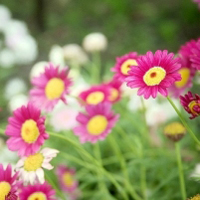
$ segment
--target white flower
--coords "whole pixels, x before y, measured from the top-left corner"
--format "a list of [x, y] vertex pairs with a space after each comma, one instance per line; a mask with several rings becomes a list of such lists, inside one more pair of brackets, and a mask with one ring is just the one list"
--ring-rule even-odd
[[31, 68], [30, 75], [30, 79], [31, 81], [33, 77], [37, 77], [38, 76], [45, 71], [45, 66], [49, 65], [48, 64], [48, 62], [44, 61], [42, 61], [37, 63]]
[[0, 5], [0, 23], [1, 21], [0, 26], [0, 30], [3, 30], [7, 25], [7, 24], [11, 17], [11, 14], [8, 8], [2, 5]]
[[91, 52], [100, 51], [104, 51], [107, 47], [107, 38], [101, 33], [90, 33], [92, 34], [88, 34], [83, 40], [83, 46], [86, 51]]
[[29, 182], [32, 184], [33, 184], [38, 180], [42, 185], [45, 181], [43, 168], [46, 169], [50, 170], [54, 168], [53, 167], [49, 162], [53, 159], [52, 158], [56, 157], [59, 152], [58, 150], [49, 148], [44, 148], [39, 152], [35, 154], [31, 155], [27, 157], [22, 157], [18, 162], [16, 166], [16, 171], [19, 171], [19, 175], [22, 180], [23, 180], [25, 184], [28, 184]]
[[12, 112], [23, 105], [27, 105], [28, 101], [29, 100], [27, 96], [23, 94], [18, 94], [14, 96], [10, 99], [8, 106], [9, 106], [9, 110]]
[[59, 45], [56, 45], [52, 46], [52, 47], [49, 54], [49, 60], [56, 65], [59, 65], [63, 67], [65, 66], [64, 57], [63, 51], [62, 47], [58, 46]]
[[87, 55], [83, 50], [78, 44], [68, 44], [63, 47], [63, 51], [65, 60], [68, 61], [73, 65], [82, 65], [88, 62], [88, 57]]
[[14, 78], [10, 80], [9, 80], [6, 85], [5, 88], [5, 96], [8, 100], [9, 99], [17, 94], [23, 93], [26, 92], [27, 88], [26, 84], [23, 79], [19, 78]]
[[14, 66], [15, 64], [15, 60], [16, 62], [15, 56], [13, 51], [7, 48], [6, 48], [0, 51], [0, 66], [4, 68], [9, 68]]

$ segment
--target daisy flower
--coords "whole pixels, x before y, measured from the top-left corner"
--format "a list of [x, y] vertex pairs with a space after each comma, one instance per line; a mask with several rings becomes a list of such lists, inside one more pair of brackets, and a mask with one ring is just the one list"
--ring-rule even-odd
[[128, 75], [128, 71], [129, 71], [131, 66], [136, 66], [138, 65], [137, 60], [139, 56], [138, 57], [137, 52], [131, 52], [127, 54], [122, 56], [123, 57], [118, 57], [116, 58], [116, 62], [115, 66], [111, 69], [112, 72], [116, 72], [115, 73], [114, 77], [115, 76], [117, 80], [123, 82], [124, 80]]
[[196, 93], [193, 97], [193, 95], [190, 91], [184, 96], [180, 96], [180, 102], [181, 104], [187, 112], [191, 115], [190, 118], [190, 119], [194, 119], [194, 118], [199, 116], [200, 114], [200, 96], [197, 94]]
[[56, 200], [54, 196], [55, 196], [55, 190], [49, 185], [45, 182], [46, 183], [40, 184], [38, 183], [34, 185], [30, 185], [25, 187], [22, 188], [24, 189], [20, 192], [19, 196], [20, 200]]
[[16, 109], [13, 113], [13, 117], [9, 117], [8, 121], [9, 123], [7, 126], [5, 131], [6, 135], [10, 137], [7, 141], [8, 148], [12, 151], [18, 151], [18, 155], [21, 156], [27, 156], [34, 153], [38, 151], [40, 147], [49, 136], [48, 135], [45, 131], [45, 127], [44, 123], [45, 121], [45, 117], [39, 115], [41, 114], [40, 110], [35, 107], [32, 103], [30, 103], [26, 106], [22, 106], [21, 108]]
[[122, 92], [120, 88], [122, 84], [121, 82], [114, 79], [109, 82], [110, 83], [104, 84], [104, 86], [109, 88], [109, 94], [107, 99], [110, 103], [114, 103], [120, 100], [121, 98], [121, 96]]
[[77, 119], [77, 120], [80, 124], [80, 125], [74, 128], [74, 134], [80, 137], [80, 139], [81, 143], [84, 143], [88, 141], [92, 143], [96, 143], [99, 140], [104, 140], [106, 136], [110, 133], [112, 128], [113, 128], [119, 117], [119, 115], [115, 115], [111, 110], [111, 104], [105, 103], [101, 103], [97, 105], [87, 105], [86, 108], [86, 114], [80, 113], [78, 114]]
[[75, 170], [73, 169], [71, 169], [64, 165], [59, 165], [57, 168], [56, 172], [58, 177], [59, 177], [59, 182], [62, 190], [68, 193], [72, 193], [76, 190], [78, 186], [78, 182], [76, 181], [74, 177], [75, 175]]
[[96, 105], [102, 102], [103, 102], [107, 101], [108, 95], [109, 97], [109, 92], [108, 88], [103, 85], [95, 85], [97, 86], [93, 86], [89, 89], [80, 93], [79, 96], [80, 99], [86, 104], [92, 105]]
[[56, 157], [59, 152], [59, 151], [55, 149], [45, 148], [41, 150], [41, 151], [34, 154], [26, 157], [22, 157], [18, 162], [16, 166], [17, 171], [19, 171], [19, 175], [22, 180], [26, 183], [31, 182], [29, 183], [34, 184], [37, 180], [41, 183], [44, 183], [44, 173], [43, 168], [50, 170], [54, 168], [53, 167], [49, 162], [55, 157]]
[[156, 99], [158, 92], [162, 94], [163, 96], [167, 96], [168, 94], [167, 88], [169, 88], [175, 81], [179, 81], [181, 80], [181, 76], [178, 72], [178, 70], [182, 67], [179, 63], [179, 58], [177, 58], [173, 59], [174, 55], [173, 53], [168, 54], [168, 51], [166, 50], [163, 51], [157, 50], [154, 55], [153, 53], [149, 51], [146, 55], [142, 56], [137, 60], [138, 66], [133, 66], [129, 72], [129, 75], [126, 80], [127, 81], [127, 85], [131, 88], [139, 88], [138, 93], [137, 93], [139, 96], [144, 95], [144, 98], [147, 99], [151, 96]]
[[192, 67], [193, 67], [198, 70], [200, 70], [200, 38], [196, 43], [196, 48], [193, 48], [192, 51], [193, 54], [191, 56]]
[[194, 68], [192, 68], [190, 63], [184, 58], [180, 55], [181, 60], [180, 61], [181, 67], [178, 71], [179, 74], [181, 74], [181, 78], [183, 78], [179, 81], [177, 81], [169, 88], [172, 93], [172, 95], [176, 98], [177, 98], [187, 89], [192, 87], [192, 81], [196, 71]]
[[12, 196], [10, 195], [14, 195], [17, 189], [17, 185], [16, 181], [18, 174], [19, 173], [15, 173], [12, 177], [12, 170], [11, 165], [8, 165], [6, 169], [4, 170], [3, 166], [4, 165], [0, 164], [0, 200], [5, 200], [6, 197], [8, 199]]
[[48, 112], [52, 110], [59, 100], [61, 100], [65, 103], [66, 103], [66, 99], [65, 95], [69, 93], [69, 87], [72, 83], [68, 76], [69, 71], [67, 67], [59, 71], [59, 67], [55, 67], [51, 62], [49, 65], [45, 67], [45, 72], [41, 74], [37, 77], [33, 78], [31, 82], [35, 86], [30, 92], [30, 98], [38, 107], [47, 111]]

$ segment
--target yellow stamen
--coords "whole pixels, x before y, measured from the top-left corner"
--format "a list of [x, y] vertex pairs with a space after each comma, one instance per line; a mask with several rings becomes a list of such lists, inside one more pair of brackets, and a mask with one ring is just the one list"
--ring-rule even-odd
[[161, 81], [165, 78], [166, 74], [165, 68], [164, 70], [162, 67], [156, 66], [152, 68], [147, 71], [143, 77], [144, 82], [149, 86], [152, 86], [159, 85]]
[[21, 136], [25, 142], [30, 143], [28, 144], [33, 143], [37, 140], [40, 133], [39, 132], [39, 128], [38, 130], [37, 124], [34, 120], [30, 119], [28, 120], [26, 120], [22, 125], [21, 132]]
[[138, 65], [136, 60], [134, 59], [129, 59], [125, 61], [121, 66], [121, 70], [122, 74], [127, 75], [128, 75], [128, 71], [129, 71], [131, 66], [137, 66]]
[[87, 129], [89, 133], [89, 134], [97, 136], [98, 135], [99, 135], [107, 128], [108, 122], [106, 117], [102, 115], [97, 115], [93, 117], [89, 120], [89, 121], [87, 125]]
[[192, 198], [191, 198], [187, 200], [200, 200], [200, 195], [199, 194], [197, 195]]
[[37, 153], [33, 155], [31, 155], [28, 157], [26, 159], [24, 163], [24, 169], [27, 171], [35, 171], [40, 168], [41, 168], [44, 158], [42, 154], [41, 153]]
[[29, 196], [27, 200], [47, 200], [46, 194], [45, 194], [42, 192], [35, 192], [33, 193]]
[[196, 112], [195, 112], [193, 108], [194, 108], [194, 106], [198, 105], [200, 108], [200, 104], [193, 100], [193, 101], [190, 102], [188, 106], [191, 112], [196, 115], [200, 115]]
[[185, 128], [181, 123], [177, 122], [172, 122], [174, 123], [171, 123], [164, 128], [164, 133], [167, 134], [174, 135], [181, 134], [185, 134], [186, 130]]
[[74, 183], [73, 176], [71, 173], [67, 172], [66, 171], [63, 175], [62, 179], [65, 185], [71, 187], [69, 186], [73, 186]]
[[179, 70], [178, 73], [181, 74], [182, 79], [179, 81], [175, 82], [175, 85], [177, 88], [181, 88], [185, 86], [188, 82], [190, 75], [190, 70], [187, 68], [183, 68]]
[[6, 195], [8, 195], [11, 189], [11, 187], [9, 183], [4, 181], [0, 182], [0, 200], [5, 200]]
[[118, 90], [114, 88], [111, 88], [110, 95], [108, 98], [110, 101], [114, 101], [118, 98], [119, 94]]
[[45, 92], [46, 96], [49, 100], [52, 100], [60, 97], [62, 94], [65, 88], [65, 86], [63, 80], [62, 80], [58, 78], [53, 78], [49, 80], [45, 88]]
[[86, 102], [89, 104], [95, 105], [103, 101], [104, 99], [104, 93], [99, 91], [95, 91], [97, 92], [93, 92], [88, 95], [86, 99]]

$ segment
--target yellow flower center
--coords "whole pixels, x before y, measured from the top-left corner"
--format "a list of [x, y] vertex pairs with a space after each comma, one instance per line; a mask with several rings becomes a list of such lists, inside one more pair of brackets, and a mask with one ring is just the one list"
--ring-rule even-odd
[[67, 172], [66, 171], [63, 175], [62, 179], [65, 185], [68, 186], [72, 186], [74, 184], [73, 175], [71, 173]]
[[39, 128], [38, 130], [37, 124], [34, 120], [30, 119], [28, 120], [27, 120], [22, 124], [21, 131], [21, 136], [25, 142], [30, 143], [28, 144], [34, 143], [37, 139], [40, 133], [39, 132]]
[[47, 199], [46, 195], [42, 192], [35, 192], [33, 193], [29, 196], [27, 200], [47, 200]]
[[191, 200], [200, 200], [200, 195], [199, 194], [190, 199]]
[[101, 115], [97, 115], [93, 117], [89, 120], [89, 121], [87, 125], [87, 129], [89, 133], [89, 134], [94, 135], [96, 136], [101, 134], [106, 128], [108, 124], [107, 118], [105, 116]]
[[5, 200], [6, 195], [8, 195], [11, 189], [11, 187], [9, 183], [4, 181], [0, 182], [0, 200]]
[[147, 71], [143, 77], [143, 80], [148, 86], [152, 86], [159, 85], [161, 81], [165, 78], [166, 74], [165, 68], [164, 70], [162, 67], [156, 66], [152, 68]]
[[110, 92], [110, 96], [107, 98], [111, 101], [114, 101], [118, 98], [119, 94], [118, 90], [114, 88], [111, 88]]
[[178, 73], [181, 74], [182, 79], [179, 81], [175, 82], [175, 85], [177, 88], [181, 88], [185, 86], [188, 82], [190, 75], [190, 70], [187, 68], [183, 68], [179, 70]]
[[193, 109], [194, 107], [194, 106], [198, 105], [200, 108], [200, 104], [195, 101], [191, 101], [188, 106], [191, 112], [196, 115], [200, 115]]
[[31, 155], [25, 159], [24, 165], [24, 169], [27, 171], [35, 171], [40, 168], [41, 168], [44, 158], [42, 154], [41, 153], [37, 153], [33, 155]]
[[127, 75], [128, 75], [128, 71], [130, 70], [130, 67], [134, 65], [135, 66], [137, 66], [138, 65], [136, 60], [134, 59], [129, 59], [125, 61], [121, 66], [121, 70], [122, 74]]
[[185, 134], [186, 130], [185, 128], [181, 123], [177, 122], [172, 122], [174, 123], [171, 123], [164, 128], [164, 133], [167, 134], [174, 135], [181, 134]]
[[93, 92], [88, 95], [86, 99], [86, 101], [88, 104], [92, 104], [95, 105], [103, 101], [104, 99], [104, 93], [99, 91], [95, 91], [97, 92]]
[[46, 96], [49, 100], [52, 100], [60, 97], [62, 94], [65, 88], [65, 86], [63, 80], [62, 80], [58, 78], [53, 78], [49, 80], [45, 88], [45, 92]]

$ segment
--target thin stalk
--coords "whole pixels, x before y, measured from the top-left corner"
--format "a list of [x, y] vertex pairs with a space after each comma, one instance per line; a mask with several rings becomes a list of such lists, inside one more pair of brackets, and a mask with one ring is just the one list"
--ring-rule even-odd
[[179, 142], [176, 142], [175, 145], [176, 150], [177, 162], [179, 173], [180, 186], [181, 190], [182, 198], [184, 200], [186, 200], [187, 197], [186, 192], [184, 179], [184, 175], [183, 170], [181, 158], [180, 149]]
[[[141, 188], [144, 200], [147, 200], [146, 189], [146, 168], [144, 164], [142, 163], [141, 162], [140, 171], [141, 184]], [[141, 159], [143, 159], [143, 150], [141, 150]]]
[[183, 117], [180, 112], [175, 105], [169, 96], [167, 96], [167, 98], [169, 102], [172, 106], [176, 112], [183, 124], [192, 138], [199, 146], [200, 144], [200, 142], [191, 129]]

